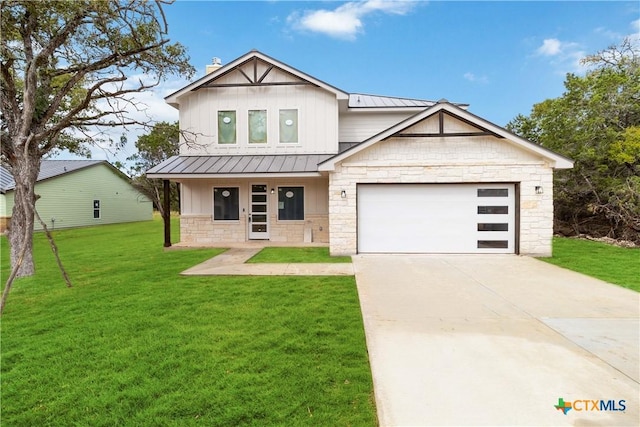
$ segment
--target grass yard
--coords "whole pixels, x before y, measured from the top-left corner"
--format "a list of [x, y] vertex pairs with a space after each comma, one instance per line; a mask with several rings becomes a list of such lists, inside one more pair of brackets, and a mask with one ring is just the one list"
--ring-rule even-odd
[[329, 247], [299, 247], [295, 248], [287, 247], [266, 247], [253, 257], [246, 262], [251, 263], [351, 263], [351, 257], [347, 256], [339, 256], [335, 257], [329, 256]]
[[541, 259], [552, 264], [585, 274], [640, 292], [640, 249], [631, 249], [618, 247], [598, 242], [578, 239], [554, 237], [553, 244], [553, 257]]
[[[177, 273], [213, 256], [221, 250], [192, 250], [162, 251], [162, 223], [158, 221], [58, 231], [54, 235], [74, 286], [66, 289], [44, 235], [38, 234], [35, 240], [36, 276], [15, 282], [2, 321], [1, 405], [3, 426], [117, 426], [226, 426], [263, 425], [373, 426], [377, 424], [372, 383], [354, 277], [181, 277]], [[8, 274], [7, 240], [3, 236], [1, 271], [4, 282]]]

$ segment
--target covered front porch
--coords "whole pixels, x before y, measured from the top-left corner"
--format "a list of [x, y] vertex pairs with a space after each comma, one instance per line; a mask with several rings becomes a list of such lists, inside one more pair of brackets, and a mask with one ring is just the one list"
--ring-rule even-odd
[[256, 178], [185, 179], [176, 179], [181, 185], [180, 247], [197, 247], [218, 246], [222, 244], [226, 247], [263, 247], [269, 245], [328, 245], [329, 239], [328, 196], [328, 179], [324, 177], [254, 177]]

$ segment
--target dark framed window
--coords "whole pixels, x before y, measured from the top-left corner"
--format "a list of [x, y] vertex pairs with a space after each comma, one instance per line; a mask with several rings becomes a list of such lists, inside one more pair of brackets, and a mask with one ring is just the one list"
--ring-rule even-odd
[[100, 200], [93, 200], [93, 218], [96, 219], [100, 219], [101, 217], [101, 211], [100, 204]]
[[218, 144], [236, 144], [236, 111], [218, 111]]
[[223, 220], [239, 220], [239, 187], [214, 187], [214, 212], [213, 217], [214, 221]]
[[304, 187], [278, 187], [278, 220], [304, 220]]

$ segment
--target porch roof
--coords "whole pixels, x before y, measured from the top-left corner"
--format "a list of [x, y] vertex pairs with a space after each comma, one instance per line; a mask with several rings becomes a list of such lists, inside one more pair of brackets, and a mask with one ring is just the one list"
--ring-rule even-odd
[[318, 165], [336, 154], [307, 154], [305, 155], [243, 155], [203, 156], [174, 156], [149, 170], [146, 173], [149, 178], [165, 178], [190, 177], [197, 178], [232, 176], [238, 177], [268, 174], [292, 174], [314, 176], [319, 176]]

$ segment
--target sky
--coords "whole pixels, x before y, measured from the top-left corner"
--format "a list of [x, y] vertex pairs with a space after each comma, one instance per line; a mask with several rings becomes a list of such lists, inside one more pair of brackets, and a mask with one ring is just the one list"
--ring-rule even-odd
[[[193, 80], [202, 77], [213, 57], [219, 57], [224, 65], [254, 49], [347, 92], [457, 102], [470, 104], [469, 111], [502, 127], [519, 114], [529, 114], [534, 104], [563, 95], [566, 73], [584, 74], [585, 69], [580, 63], [580, 58], [618, 44], [628, 35], [640, 43], [640, 1], [392, 1], [384, 0], [344, 1], [178, 1], [165, 7], [170, 39], [187, 47], [191, 63], [197, 70]], [[177, 121], [178, 111], [164, 103], [163, 97], [190, 83], [181, 76], [163, 82], [154, 92], [139, 97], [147, 106], [146, 113], [159, 121]], [[129, 129], [126, 149], [116, 153], [94, 148], [92, 158], [123, 161], [135, 151], [134, 143], [140, 132]]]

